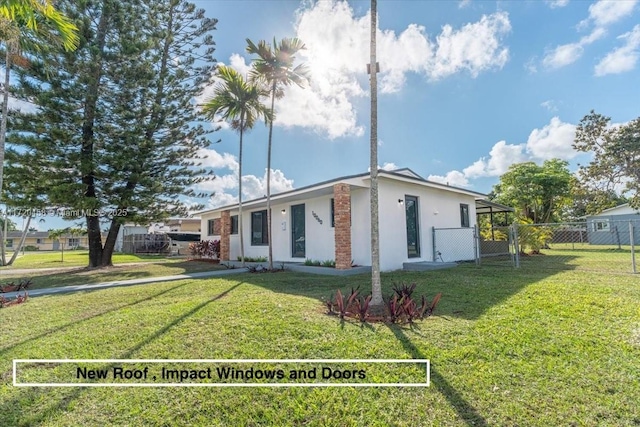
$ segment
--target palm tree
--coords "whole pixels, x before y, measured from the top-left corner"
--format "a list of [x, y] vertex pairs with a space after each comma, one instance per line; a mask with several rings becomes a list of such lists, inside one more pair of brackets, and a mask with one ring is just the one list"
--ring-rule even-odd
[[284, 96], [283, 88], [295, 84], [303, 88], [309, 77], [309, 72], [306, 64], [300, 64], [294, 67], [295, 55], [301, 50], [306, 49], [304, 44], [299, 38], [285, 38], [278, 44], [274, 38], [272, 46], [262, 39], [257, 45], [247, 38], [247, 53], [258, 55], [253, 61], [253, 67], [250, 73], [250, 79], [265, 83], [269, 88], [271, 99], [268, 144], [267, 169], [267, 215], [268, 237], [268, 251], [269, 269], [273, 269], [271, 205], [271, 191], [270, 186], [273, 119], [275, 98]]
[[[66, 50], [74, 50], [79, 43], [78, 28], [64, 15], [53, 7], [51, 0], [5, 0], [0, 3], [0, 42], [5, 45], [5, 74], [0, 125], [0, 198], [2, 194], [5, 150], [9, 94], [10, 74], [12, 62], [24, 65], [29, 62], [19, 54], [24, 47], [37, 52], [41, 49], [39, 41], [45, 40], [49, 41], [60, 42]], [[0, 238], [1, 252], [4, 253], [4, 237]], [[4, 255], [2, 261], [4, 265]]]
[[380, 276], [379, 241], [378, 187], [377, 124], [377, 76], [378, 68], [376, 60], [377, 0], [371, 0], [371, 11], [370, 62], [369, 66], [370, 78], [371, 108], [370, 153], [370, 176], [371, 180], [370, 197], [371, 233], [372, 289], [372, 299], [370, 303], [372, 310], [377, 311], [381, 311], [384, 304], [382, 294]]
[[242, 180], [243, 148], [243, 133], [252, 128], [257, 120], [262, 117], [271, 122], [271, 112], [260, 100], [270, 94], [267, 90], [256, 84], [247, 81], [235, 70], [226, 66], [219, 66], [218, 71], [218, 77], [222, 80], [214, 89], [214, 96], [203, 105], [203, 112], [212, 119], [219, 115], [223, 120], [230, 121], [231, 127], [239, 132], [239, 168], [238, 172], [239, 194], [239, 212], [238, 221], [242, 266], [245, 267], [242, 209]]
[[[66, 50], [72, 51], [77, 47], [79, 40], [77, 33], [78, 29], [65, 15], [55, 9], [51, 0], [3, 0], [0, 4], [0, 20], [15, 24], [36, 34], [42, 35], [47, 33], [52, 34], [56, 34]], [[46, 27], [44, 33], [39, 27]], [[7, 41], [3, 37], [2, 41]]]

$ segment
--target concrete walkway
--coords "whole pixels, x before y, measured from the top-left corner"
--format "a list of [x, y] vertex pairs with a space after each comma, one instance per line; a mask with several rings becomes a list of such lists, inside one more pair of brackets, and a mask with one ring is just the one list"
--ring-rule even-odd
[[[114, 287], [120, 287], [179, 280], [223, 276], [235, 274], [244, 273], [249, 270], [245, 268], [235, 268], [233, 269], [191, 273], [169, 276], [152, 277], [136, 279], [123, 280], [93, 284], [78, 285], [53, 288], [34, 289], [28, 291], [29, 297], [75, 292], [81, 291], [96, 290]], [[6, 298], [15, 298], [17, 292], [7, 292], [9, 293], [0, 294]]]

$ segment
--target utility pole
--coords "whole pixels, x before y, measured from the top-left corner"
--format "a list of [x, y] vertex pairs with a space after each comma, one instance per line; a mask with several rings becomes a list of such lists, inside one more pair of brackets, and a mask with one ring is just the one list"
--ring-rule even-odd
[[376, 60], [377, 4], [377, 0], [371, 0], [371, 21], [370, 62], [367, 67], [370, 78], [371, 111], [370, 134], [370, 205], [371, 227], [371, 252], [372, 274], [372, 294], [371, 307], [373, 312], [382, 312], [384, 304], [381, 287], [380, 274], [379, 243], [379, 221], [378, 198], [378, 163], [377, 148], [378, 144], [377, 129], [377, 74], [379, 71], [379, 65]]

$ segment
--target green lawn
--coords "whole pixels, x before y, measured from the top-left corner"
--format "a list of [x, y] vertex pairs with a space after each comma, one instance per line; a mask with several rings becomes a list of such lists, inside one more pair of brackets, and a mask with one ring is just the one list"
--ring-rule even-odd
[[[0, 272], [13, 268], [17, 269], [34, 268], [78, 267], [88, 265], [88, 251], [84, 250], [65, 251], [62, 255], [60, 251], [41, 251], [27, 252], [17, 258], [12, 266], [0, 268]], [[148, 255], [138, 255], [115, 253], [113, 259], [113, 264], [137, 262], [149, 262], [166, 260], [166, 256]]]
[[133, 265], [127, 264], [99, 269], [87, 269], [82, 267], [63, 271], [47, 271], [43, 272], [35, 269], [27, 273], [16, 274], [9, 270], [0, 270], [0, 284], [30, 278], [33, 282], [29, 289], [35, 289], [87, 284], [124, 280], [176, 275], [221, 269], [226, 271], [226, 267], [206, 262], [177, 259], [151, 263]]
[[[586, 272], [574, 269], [556, 270], [526, 267], [519, 270], [496, 266], [477, 267], [470, 265], [432, 272], [383, 274], [386, 294], [394, 281], [417, 281], [419, 293], [443, 293], [436, 315], [414, 326], [365, 325], [324, 315], [321, 300], [338, 287], [369, 286], [369, 276], [345, 278], [286, 273], [227, 276], [223, 279], [190, 280], [30, 299], [26, 304], [0, 310], [3, 337], [0, 346], [0, 426], [146, 425], [159, 426], [628, 426], [640, 424], [640, 276]], [[12, 358], [177, 358], [426, 358], [432, 360], [432, 386], [427, 389], [319, 388], [267, 389], [155, 388], [13, 388], [12, 383]]]

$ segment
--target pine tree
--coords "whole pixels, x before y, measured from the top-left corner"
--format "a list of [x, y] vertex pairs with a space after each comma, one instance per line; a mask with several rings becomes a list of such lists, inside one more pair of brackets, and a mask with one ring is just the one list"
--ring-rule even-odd
[[[60, 52], [46, 60], [57, 65], [45, 73], [44, 64], [37, 68], [40, 72], [21, 78], [22, 95], [32, 99], [41, 107], [36, 114], [21, 116], [16, 122], [16, 143], [28, 150], [36, 150], [46, 161], [45, 175], [50, 184], [46, 193], [49, 204], [77, 211], [86, 220], [89, 245], [89, 267], [110, 266], [118, 230], [124, 222], [146, 223], [173, 215], [187, 215], [187, 207], [178, 197], [197, 196], [191, 188], [197, 183], [213, 177], [199, 167], [199, 151], [209, 145], [206, 130], [197, 123], [193, 100], [201, 91], [215, 66], [212, 32], [217, 20], [207, 18], [192, 4], [178, 0], [120, 2], [113, 0], [64, 2], [60, 5], [80, 28], [81, 42], [76, 52]], [[102, 241], [101, 229], [104, 224], [108, 229], [106, 240]]]

